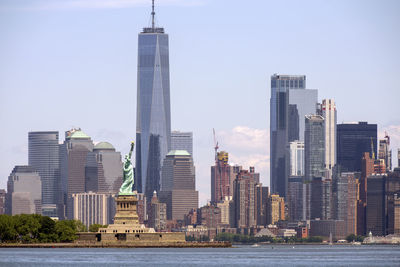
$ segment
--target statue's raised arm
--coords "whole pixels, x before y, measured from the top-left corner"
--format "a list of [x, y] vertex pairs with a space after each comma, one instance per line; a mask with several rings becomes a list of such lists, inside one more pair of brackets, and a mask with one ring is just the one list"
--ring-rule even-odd
[[125, 155], [125, 159], [123, 165], [123, 182], [121, 186], [119, 191], [119, 195], [132, 195], [133, 193], [132, 189], [134, 184], [134, 179], [133, 166], [131, 160], [132, 153], [134, 148], [134, 142], [132, 141], [131, 143], [131, 147], [130, 151], [128, 155]]

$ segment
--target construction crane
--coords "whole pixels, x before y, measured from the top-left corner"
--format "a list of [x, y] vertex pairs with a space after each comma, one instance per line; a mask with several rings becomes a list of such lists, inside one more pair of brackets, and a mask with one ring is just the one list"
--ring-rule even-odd
[[218, 180], [219, 188], [219, 199], [215, 198], [216, 202], [222, 200], [222, 190], [223, 192], [222, 185], [222, 173], [220, 161], [218, 159], [218, 148], [219, 150], [218, 142], [216, 139], [215, 129], [213, 128], [214, 147], [215, 153], [215, 162], [217, 166], [216, 167], [218, 170], [219, 178], [218, 175], [215, 175], [216, 180]]
[[217, 155], [218, 151], [217, 153], [219, 147], [218, 144], [217, 140], [216, 139], [215, 129], [213, 127], [213, 134], [214, 142], [215, 158], [216, 163], [217, 161], [217, 157], [218, 157]]

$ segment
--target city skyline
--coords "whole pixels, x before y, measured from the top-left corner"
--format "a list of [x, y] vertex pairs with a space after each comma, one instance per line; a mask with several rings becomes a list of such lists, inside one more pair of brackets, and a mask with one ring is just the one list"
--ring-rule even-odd
[[[210, 198], [209, 169], [214, 163], [212, 128], [216, 128], [220, 149], [229, 152], [233, 162], [242, 165], [246, 169], [253, 164], [261, 174], [261, 183], [269, 185], [268, 151], [270, 75], [277, 73], [307, 76], [307, 88], [319, 88], [319, 102], [324, 98], [334, 98], [338, 111], [338, 123], [345, 121], [365, 121], [378, 124], [379, 139], [386, 130], [391, 138], [391, 147], [393, 155], [400, 146], [400, 120], [396, 117], [395, 104], [399, 94], [396, 90], [395, 76], [399, 77], [399, 53], [395, 48], [400, 42], [394, 31], [399, 24], [399, 18], [394, 17], [394, 11], [399, 9], [399, 4], [393, 1], [385, 7], [371, 1], [361, 5], [362, 11], [356, 12], [356, 1], [348, 5], [347, 10], [343, 1], [328, 7], [341, 12], [343, 21], [336, 21], [330, 15], [322, 23], [334, 32], [315, 39], [316, 45], [306, 40], [307, 36], [321, 32], [324, 26], [317, 26], [297, 31], [289, 31], [296, 37], [300, 36], [299, 47], [268, 45], [261, 55], [262, 60], [275, 59], [252, 72], [242, 68], [226, 67], [230, 64], [258, 64], [259, 59], [247, 59], [249, 53], [255, 57], [243, 40], [231, 48], [225, 45], [235, 42], [234, 32], [241, 32], [246, 38], [264, 28], [266, 37], [259, 37], [258, 42], [248, 42], [260, 49], [277, 30], [265, 27], [270, 20], [257, 25], [257, 20], [243, 21], [243, 25], [234, 22], [235, 13], [251, 18], [261, 12], [246, 5], [230, 4], [228, 8], [230, 12], [225, 22], [216, 19], [224, 4], [207, 1], [193, 1], [187, 6], [181, 0], [173, 3], [160, 1], [159, 21], [169, 29], [169, 34], [174, 37], [171, 43], [171, 103], [172, 130], [191, 131], [193, 135], [197, 186], [202, 204]], [[33, 5], [15, 6], [6, 1], [0, 7], [2, 26], [11, 23], [11, 30], [0, 26], [0, 32], [6, 36], [6, 42], [0, 45], [0, 54], [4, 60], [0, 67], [1, 120], [9, 131], [3, 133], [0, 144], [1, 150], [0, 188], [5, 188], [6, 180], [14, 165], [27, 165], [28, 131], [58, 131], [62, 133], [74, 126], [79, 126], [96, 141], [108, 141], [124, 154], [130, 149], [127, 145], [135, 135], [135, 123], [136, 63], [136, 34], [149, 17], [149, 1], [131, 1], [133, 5], [122, 9], [100, 8], [93, 10], [91, 6], [41, 9], [29, 8]], [[302, 9], [309, 17], [300, 23], [302, 27], [310, 26], [314, 19], [321, 19], [329, 10], [321, 4], [317, 5], [321, 14], [313, 14], [307, 7], [311, 8], [313, 1], [308, 1]], [[49, 33], [71, 43], [69, 47], [50, 37], [54, 46], [43, 43], [49, 40]], [[285, 6], [288, 2], [281, 3], [262, 4], [266, 11]], [[225, 32], [217, 34], [211, 26], [219, 27], [232, 23], [235, 29], [227, 28]], [[312, 62], [305, 65], [287, 61], [293, 55], [299, 62], [310, 56]], [[340, 45], [344, 40], [353, 47], [360, 46], [360, 51], [347, 51]], [[205, 32], [216, 38], [215, 47], [204, 41]], [[196, 24], [206, 11], [210, 20], [200, 27]], [[295, 20], [291, 19], [280, 26], [286, 30], [295, 25]], [[281, 49], [277, 54], [286, 54], [279, 63], [271, 52]], [[287, 11], [293, 15], [300, 4], [292, 4]], [[200, 58], [206, 56], [218, 59], [219, 65]], [[343, 54], [337, 59], [327, 53], [336, 46], [333, 55]], [[239, 100], [248, 108], [237, 110], [237, 104]], [[111, 21], [106, 25], [103, 20], [120, 16], [119, 20]], [[130, 126], [124, 126], [124, 119], [128, 114]], [[40, 16], [45, 16], [30, 27], [27, 26]], [[104, 58], [99, 61], [94, 58], [104, 52]], [[174, 14], [180, 12], [182, 19], [175, 20]], [[124, 99], [123, 94], [129, 91], [130, 99]], [[385, 40], [368, 43], [370, 39], [379, 40], [379, 36]], [[192, 63], [187, 61], [189, 55], [195, 56]], [[19, 101], [22, 107], [14, 108], [15, 101]], [[370, 61], [363, 61], [364, 53], [369, 56]], [[18, 16], [29, 15], [17, 23]], [[46, 20], [51, 21], [55, 26], [46, 26]], [[59, 48], [65, 48], [65, 55], [58, 52]], [[324, 38], [333, 37], [330, 45]], [[302, 49], [303, 55], [297, 55], [297, 49]], [[184, 27], [180, 27], [183, 21], [190, 22]], [[356, 96], [363, 97], [362, 101], [355, 101]], [[375, 101], [380, 97], [384, 99], [385, 103]], [[87, 22], [80, 31], [78, 25]], [[87, 49], [100, 45], [91, 52]], [[59, 32], [55, 32], [56, 26], [61, 26]], [[356, 19], [349, 18], [353, 11]], [[252, 25], [248, 33], [243, 30]], [[347, 22], [350, 29], [343, 29]], [[396, 167], [395, 155], [392, 166]], [[237, 10], [243, 6], [242, 14]], [[360, 31], [350, 32], [358, 27]], [[225, 67], [225, 72], [218, 72]], [[85, 37], [91, 30], [95, 31]]]

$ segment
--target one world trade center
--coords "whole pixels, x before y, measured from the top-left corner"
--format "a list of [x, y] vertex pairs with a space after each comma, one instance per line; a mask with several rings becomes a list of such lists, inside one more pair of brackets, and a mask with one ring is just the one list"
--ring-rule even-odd
[[170, 149], [171, 129], [170, 101], [169, 60], [169, 52], [168, 35], [164, 33], [164, 28], [155, 27], [154, 16], [155, 16], [154, 7], [154, 0], [153, 0], [152, 13], [152, 27], [144, 28], [138, 37], [138, 62], [137, 85], [137, 110], [136, 133], [136, 189], [149, 197], [153, 196], [153, 191], [160, 192], [160, 184], [161, 170], [163, 159]]

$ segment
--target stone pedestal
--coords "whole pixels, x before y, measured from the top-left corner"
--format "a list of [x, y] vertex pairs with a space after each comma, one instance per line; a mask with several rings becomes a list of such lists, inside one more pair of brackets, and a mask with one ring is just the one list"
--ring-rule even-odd
[[137, 199], [136, 195], [119, 195], [115, 197], [116, 205], [116, 213], [114, 219], [114, 224], [122, 225], [125, 224], [130, 224], [139, 225], [138, 217], [137, 212]]
[[133, 244], [151, 245], [162, 243], [185, 243], [185, 233], [156, 233], [153, 228], [146, 228], [145, 225], [139, 223], [137, 212], [137, 198], [135, 194], [131, 195], [119, 195], [115, 197], [116, 205], [116, 213], [114, 219], [114, 224], [110, 224], [107, 228], [100, 228], [98, 232], [99, 234], [97, 239], [105, 244], [114, 244], [117, 242], [121, 242]]

